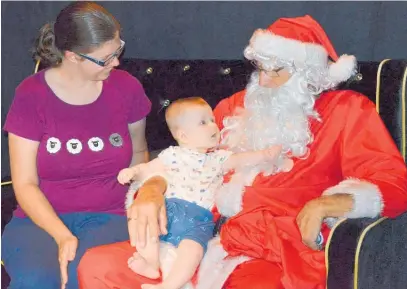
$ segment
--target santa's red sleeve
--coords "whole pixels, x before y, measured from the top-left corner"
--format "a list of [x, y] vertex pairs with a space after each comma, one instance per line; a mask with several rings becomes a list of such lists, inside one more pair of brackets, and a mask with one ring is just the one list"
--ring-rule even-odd
[[343, 126], [339, 141], [341, 142], [341, 153], [340, 157], [342, 172], [344, 180], [335, 186], [330, 188], [323, 193], [327, 195], [339, 193], [348, 193], [353, 195], [354, 203], [353, 210], [345, 216], [351, 218], [386, 216], [391, 217], [396, 217], [407, 210], [407, 172], [406, 165], [392, 138], [379, 115], [376, 111], [375, 106], [367, 97], [357, 93], [349, 92], [346, 101], [338, 103], [336, 109], [341, 115], [336, 115], [339, 124]]

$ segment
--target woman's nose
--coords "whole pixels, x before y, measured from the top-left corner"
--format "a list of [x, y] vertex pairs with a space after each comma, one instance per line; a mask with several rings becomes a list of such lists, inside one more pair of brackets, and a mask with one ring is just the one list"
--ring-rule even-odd
[[112, 66], [115, 67], [119, 66], [120, 62], [118, 58], [119, 57], [114, 57], [113, 61], [112, 62]]

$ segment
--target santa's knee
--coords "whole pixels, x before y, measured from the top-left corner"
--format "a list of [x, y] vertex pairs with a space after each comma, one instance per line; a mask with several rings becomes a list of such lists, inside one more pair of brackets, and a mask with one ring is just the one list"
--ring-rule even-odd
[[255, 289], [285, 289], [282, 285], [280, 280], [271, 279], [273, 280], [271, 280], [267, 278], [261, 278], [253, 276], [241, 277], [233, 277], [233, 275], [231, 275], [222, 288], [223, 289], [248, 289], [246, 288]]
[[93, 271], [92, 269], [95, 267], [99, 267], [98, 271], [102, 270], [104, 268], [103, 264], [107, 261], [106, 258], [106, 254], [105, 250], [101, 250], [101, 247], [95, 247], [87, 250], [81, 259], [81, 260], [78, 266], [78, 273], [79, 275], [83, 273], [87, 274]]
[[103, 283], [103, 278], [108, 274], [106, 273], [112, 274], [112, 272], [117, 271], [124, 268], [122, 267], [128, 264], [127, 263], [121, 264], [123, 262], [117, 262], [117, 261], [114, 255], [114, 250], [107, 250], [106, 246], [99, 246], [87, 250], [81, 259], [79, 263], [77, 271], [79, 287], [80, 289], [107, 288]]
[[284, 289], [284, 288], [281, 282], [282, 272], [281, 268], [275, 264], [262, 260], [251, 260], [241, 264], [235, 269], [229, 277], [224, 284], [223, 289], [248, 289], [246, 288], [255, 289]]

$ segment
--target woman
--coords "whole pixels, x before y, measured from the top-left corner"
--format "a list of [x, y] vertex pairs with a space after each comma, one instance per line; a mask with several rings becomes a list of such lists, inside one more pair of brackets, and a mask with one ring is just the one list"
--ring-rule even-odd
[[145, 136], [145, 119], [151, 108], [151, 104], [138, 80], [126, 72], [114, 69], [120, 64], [118, 58], [123, 51], [124, 43], [120, 38], [120, 25], [113, 16], [102, 7], [94, 3], [75, 1], [60, 12], [54, 25], [48, 24], [43, 27], [36, 42], [35, 58], [50, 67], [27, 78], [17, 87], [14, 100], [7, 117], [4, 129], [9, 132], [9, 144], [12, 180], [17, 200], [19, 205], [10, 223], [6, 226], [2, 240], [2, 259], [11, 278], [10, 288], [31, 288], [54, 289], [59, 287], [72, 289], [78, 287], [76, 269], [81, 257], [88, 248], [128, 239], [126, 218], [124, 214], [123, 203], [127, 188], [119, 184], [116, 179], [119, 170], [130, 165], [145, 162], [148, 158]]

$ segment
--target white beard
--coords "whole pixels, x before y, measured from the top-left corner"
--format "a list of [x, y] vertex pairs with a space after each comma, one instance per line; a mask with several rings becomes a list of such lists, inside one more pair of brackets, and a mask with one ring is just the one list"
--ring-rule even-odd
[[294, 74], [287, 83], [278, 88], [267, 88], [259, 86], [258, 73], [253, 73], [246, 92], [244, 106], [244, 110], [238, 109], [233, 116], [224, 119], [224, 123], [225, 127], [222, 132], [222, 145], [225, 145], [235, 152], [256, 150], [263, 149], [275, 144], [279, 144], [283, 146], [283, 154], [287, 154], [291, 157], [306, 158], [308, 153], [308, 146], [313, 140], [313, 136], [310, 130], [309, 119], [311, 117], [318, 118], [318, 113], [314, 110], [315, 96], [304, 86], [306, 85], [299, 75]]
[[250, 167], [244, 167], [236, 170], [229, 183], [223, 185], [216, 194], [216, 205], [221, 214], [230, 217], [241, 211], [243, 194], [246, 186], [250, 186], [259, 173], [266, 175], [276, 174], [282, 171], [283, 160], [289, 158], [307, 158], [309, 154], [308, 145], [314, 140], [310, 128], [309, 117], [319, 118], [318, 113], [314, 110], [315, 96], [307, 87], [306, 81], [300, 74], [293, 74], [289, 81], [279, 88], [266, 88], [259, 86], [258, 73], [254, 72], [247, 87], [244, 104], [244, 109], [238, 108], [233, 115], [224, 119], [224, 128], [221, 133], [222, 137], [221, 144], [234, 152], [239, 152], [265, 149], [273, 145], [282, 145], [282, 151], [279, 164], [275, 166], [265, 163]]

